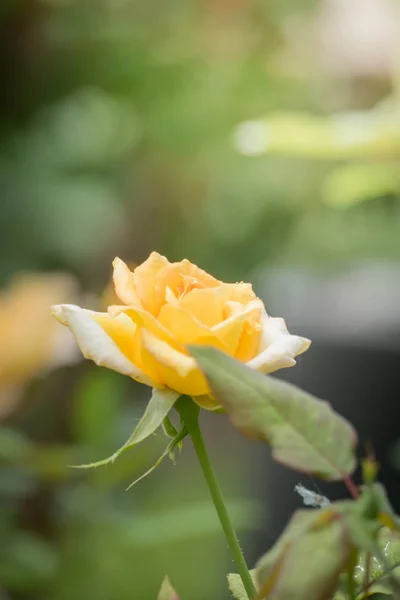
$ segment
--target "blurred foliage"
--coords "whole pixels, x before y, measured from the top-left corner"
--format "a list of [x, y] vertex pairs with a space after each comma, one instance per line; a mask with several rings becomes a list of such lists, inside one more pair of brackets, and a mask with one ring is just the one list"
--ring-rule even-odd
[[[134, 477], [140, 475], [165, 442], [140, 446], [136, 452], [122, 456], [113, 466], [83, 474], [67, 466], [91, 458], [98, 452], [110, 453], [115, 443], [120, 443], [144, 408], [141, 402], [123, 408], [126, 383], [130, 389], [135, 385], [113, 373], [90, 369], [80, 377], [73, 398], [73, 406], [68, 408], [70, 428], [67, 443], [46, 443], [33, 440], [32, 420], [25, 424], [24, 432], [4, 424], [0, 429], [0, 492], [2, 545], [0, 551], [0, 585], [18, 597], [30, 597], [38, 592], [41, 598], [83, 598], [94, 597], [115, 600], [137, 594], [142, 598], [155, 598], [160, 577], [167, 570], [175, 575], [183, 589], [190, 590], [196, 575], [196, 565], [206, 553], [213, 566], [208, 567], [209, 578], [196, 585], [200, 597], [211, 594], [219, 578], [220, 591], [224, 589], [224, 578], [220, 574], [224, 544], [219, 535], [219, 524], [201, 481], [193, 477], [191, 464], [181, 458], [179, 474], [166, 465], [162, 472], [146, 486], [135, 488], [135, 493], [122, 493]], [[260, 513], [259, 505], [252, 501], [239, 498], [230, 502], [230, 510], [239, 530], [247, 531], [255, 529]], [[158, 497], [162, 489], [162, 502]]]
[[[329, 252], [320, 240], [332, 241], [331, 228], [362, 220], [357, 237], [343, 229], [341, 239], [344, 255], [334, 242], [327, 258], [343, 260], [368, 251], [367, 244], [371, 235], [378, 238], [388, 258], [398, 257], [397, 226], [388, 234], [392, 213], [376, 218], [359, 218], [360, 208], [348, 195], [365, 196], [359, 185], [341, 201], [332, 201], [332, 183], [327, 185], [328, 207], [322, 201], [320, 186], [327, 173], [327, 165], [319, 163], [320, 156], [329, 156], [323, 117], [293, 118], [285, 111], [312, 111], [317, 115], [346, 110], [351, 112], [335, 122], [338, 133], [369, 142], [373, 113], [367, 112], [395, 86], [396, 73], [381, 72], [365, 79], [338, 76], [302, 54], [290, 54], [307, 23], [316, 29], [322, 2], [236, 2], [228, 6], [222, 0], [201, 4], [121, 1], [49, 2], [21, 2], [6, 3], [2, 10], [3, 45], [12, 64], [18, 67], [18, 77], [9, 69], [3, 68], [4, 89], [0, 105], [1, 146], [0, 181], [4, 211], [0, 226], [2, 241], [14, 250], [0, 264], [0, 277], [4, 280], [17, 269], [60, 266], [77, 272], [87, 285], [95, 288], [106, 281], [105, 263], [117, 252], [139, 262], [155, 247], [174, 258], [186, 255], [222, 276], [236, 278], [259, 262], [287, 260], [312, 262], [312, 255]], [[280, 145], [286, 144], [285, 156], [250, 158], [237, 154], [232, 136], [237, 124], [279, 109], [287, 141], [279, 129], [275, 132]], [[382, 195], [397, 201], [397, 178], [386, 184], [377, 172], [373, 186], [374, 204], [382, 207]], [[383, 104], [384, 128], [395, 141], [397, 115]], [[331, 158], [335, 163], [352, 160], [347, 147], [338, 145]], [[293, 75], [294, 70], [301, 74], [306, 64], [313, 70], [314, 79]], [[349, 206], [348, 214], [336, 215], [336, 204]], [[287, 35], [289, 24], [299, 21], [297, 28]], [[290, 59], [290, 70], [282, 57], [286, 51]], [[302, 251], [305, 238], [312, 251]], [[310, 46], [318, 53], [316, 42], [310, 37]], [[359, 181], [363, 174], [356, 171], [353, 177]], [[301, 147], [314, 149], [299, 154]]]
[[[368, 64], [379, 65], [369, 72], [355, 64], [357, 54], [343, 37], [334, 46], [335, 18], [348, 19], [339, 7], [329, 14], [327, 0], [213, 0], [195, 3], [128, 0], [3, 0], [0, 4], [0, 101], [1, 285], [20, 271], [68, 271], [78, 278], [83, 292], [100, 295], [109, 281], [111, 259], [117, 254], [134, 263], [142, 261], [154, 248], [174, 260], [186, 256], [222, 279], [247, 280], [252, 269], [273, 264], [341, 265], [358, 258], [399, 259], [398, 115], [393, 108], [398, 98], [398, 74], [392, 64], [370, 59], [386, 42], [368, 34]], [[155, 440], [120, 458], [113, 467], [87, 474], [69, 470], [66, 465], [106, 456], [128, 436], [144, 408], [141, 388], [119, 376], [79, 364], [26, 383], [25, 398], [0, 430], [0, 527], [1, 531], [0, 592], [16, 600], [154, 598], [167, 571], [183, 598], [223, 597], [225, 551], [214, 516], [202, 502], [208, 497], [185, 455], [180, 456], [179, 475], [165, 461], [156, 476], [124, 495], [120, 491], [152, 464], [165, 443]], [[325, 130], [333, 115], [359, 115], [354, 131], [360, 134], [378, 111], [385, 112], [385, 132], [390, 136], [390, 153], [352, 153], [338, 145], [332, 153], [315, 128]], [[259, 513], [244, 491], [245, 459], [232, 461], [228, 447], [216, 438], [215, 445], [228, 492], [238, 498], [234, 514], [241, 530], [253, 529]], [[282, 151], [249, 156], [237, 151], [237, 131], [240, 124], [268, 119], [279, 111], [288, 140], [277, 132]], [[195, 567], [207, 556], [208, 578], [199, 580]], [[368, 22], [368, 10], [358, 17], [359, 28]], [[376, 0], [386, 15], [390, 0]], [[348, 52], [345, 71], [339, 69], [339, 59]], [[351, 122], [346, 121], [340, 131], [351, 133]], [[306, 122], [290, 118], [297, 114], [308, 115]], [[328, 52], [318, 40], [332, 40]]]

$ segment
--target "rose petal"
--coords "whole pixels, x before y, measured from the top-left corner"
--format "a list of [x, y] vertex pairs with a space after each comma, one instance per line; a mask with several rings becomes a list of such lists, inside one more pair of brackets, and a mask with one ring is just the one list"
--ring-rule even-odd
[[239, 341], [237, 350], [234, 357], [243, 362], [247, 362], [256, 356], [259, 348], [262, 335], [262, 326], [258, 319], [249, 319], [244, 323], [242, 333]]
[[94, 361], [97, 365], [107, 367], [120, 373], [124, 374], [153, 387], [160, 387], [159, 383], [144, 373], [131, 359], [135, 329], [133, 323], [128, 324], [111, 318], [107, 313], [97, 313], [72, 305], [57, 305], [52, 307], [53, 314], [60, 322], [69, 327], [85, 357]]
[[[155, 382], [159, 381], [158, 375], [156, 369], [152, 369], [150, 364], [144, 360], [141, 338], [141, 328], [137, 326], [127, 314], [122, 313], [110, 319], [110, 315], [98, 314], [94, 316], [95, 320], [102, 326], [108, 335], [113, 339], [128, 358], [132, 362], [148, 376], [150, 380]], [[130, 335], [126, 337], [124, 345], [122, 345], [123, 341], [121, 337], [121, 324], [130, 331]]]
[[183, 350], [182, 344], [172, 335], [170, 331], [163, 326], [154, 316], [142, 309], [132, 306], [127, 307], [125, 306], [113, 306], [108, 308], [109, 314], [113, 317], [124, 314], [130, 318], [138, 327], [146, 329], [161, 340], [166, 342], [178, 350]]
[[258, 298], [254, 292], [250, 283], [246, 283], [240, 282], [241, 283], [229, 284], [225, 284], [231, 291], [229, 300], [233, 301], [238, 302], [245, 305], [252, 301], [256, 300]]
[[159, 312], [166, 299], [166, 290], [168, 287], [177, 298], [182, 298], [187, 295], [193, 290], [200, 289], [213, 288], [221, 286], [221, 282], [216, 279], [186, 259], [180, 262], [170, 264], [159, 272], [156, 283], [155, 292], [156, 303]]
[[122, 260], [116, 257], [113, 262], [113, 279], [116, 296], [125, 304], [129, 305], [142, 306], [135, 287], [134, 278], [134, 274]]
[[194, 289], [182, 297], [179, 301], [180, 306], [186, 310], [196, 318], [201, 323], [209, 327], [213, 327], [224, 320], [224, 306], [230, 296], [230, 290], [223, 284], [218, 287], [203, 289]]
[[[244, 306], [237, 302], [238, 309], [231, 316], [212, 328], [211, 331], [217, 334], [227, 347], [230, 354], [242, 360], [241, 355], [248, 356], [248, 359], [253, 358], [255, 355], [261, 339], [261, 329], [260, 319], [264, 306], [261, 300], [255, 300]], [[249, 355], [250, 347], [254, 347], [253, 353]]]
[[278, 369], [292, 366], [297, 363], [293, 358], [306, 351], [311, 344], [310, 340], [289, 333], [284, 320], [280, 318], [271, 318], [264, 312], [263, 319], [263, 329], [262, 338], [260, 346], [260, 353], [254, 358], [246, 363], [249, 367], [264, 373], [270, 373]]
[[134, 270], [133, 276], [137, 294], [138, 295], [144, 309], [157, 316], [159, 309], [158, 303], [156, 297], [156, 285], [158, 276], [160, 272], [170, 265], [169, 260], [156, 252], [152, 252], [148, 259]]
[[143, 345], [149, 355], [146, 359], [147, 361], [151, 356], [155, 363], [154, 368], [157, 368], [162, 383], [168, 387], [183, 394], [194, 396], [205, 395], [209, 392], [206, 380], [197, 365], [194, 359], [174, 349], [167, 343], [163, 341], [144, 329], [141, 330]]
[[179, 302], [177, 298], [170, 288], [167, 285], [166, 289], [165, 298], [166, 303], [176, 305], [174, 306], [179, 306]]
[[192, 314], [178, 306], [170, 304], [166, 304], [161, 309], [158, 320], [182, 345], [183, 347], [188, 344], [211, 345], [225, 352], [230, 350], [220, 338], [217, 333], [213, 333], [210, 329], [199, 322]]

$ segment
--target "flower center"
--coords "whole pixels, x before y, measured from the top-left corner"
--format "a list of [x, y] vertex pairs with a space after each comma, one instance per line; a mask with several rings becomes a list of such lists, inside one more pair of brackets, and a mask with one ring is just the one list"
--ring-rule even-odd
[[186, 295], [194, 289], [205, 289], [206, 285], [194, 277], [186, 275], [181, 275], [182, 280], [181, 283], [178, 285], [177, 290], [178, 297], [179, 299]]

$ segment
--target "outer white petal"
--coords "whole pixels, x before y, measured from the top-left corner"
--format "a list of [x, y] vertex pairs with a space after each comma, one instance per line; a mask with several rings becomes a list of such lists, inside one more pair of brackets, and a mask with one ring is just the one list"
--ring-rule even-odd
[[[109, 336], [101, 326], [91, 316], [98, 314], [103, 314], [84, 309], [74, 305], [57, 305], [52, 307], [52, 313], [60, 322], [69, 327], [75, 339], [85, 358], [93, 360], [97, 365], [106, 367], [118, 372], [129, 376], [145, 384], [155, 387], [160, 387], [155, 382], [125, 356], [119, 349], [117, 345]], [[134, 327], [133, 323], [129, 320], [130, 324]]]
[[263, 322], [263, 332], [261, 341], [259, 354], [247, 363], [249, 367], [264, 373], [270, 373], [285, 367], [290, 367], [296, 364], [295, 357], [300, 354], [306, 351], [312, 342], [305, 338], [290, 334], [286, 327], [285, 321], [281, 318], [275, 318], [269, 317], [265, 311], [262, 316]]

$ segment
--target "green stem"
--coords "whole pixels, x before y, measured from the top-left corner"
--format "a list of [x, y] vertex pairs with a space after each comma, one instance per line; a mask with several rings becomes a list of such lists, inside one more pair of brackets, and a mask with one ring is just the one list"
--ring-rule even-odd
[[370, 581], [370, 576], [371, 566], [372, 556], [370, 552], [368, 552], [366, 556], [365, 563], [364, 585], [364, 592], [367, 593], [369, 581]]
[[250, 600], [256, 597], [256, 590], [250, 574], [236, 534], [225, 505], [224, 500], [206, 449], [199, 425], [199, 408], [189, 396], [182, 396], [175, 405], [187, 429], [192, 440], [193, 445], [207, 484], [219, 519], [245, 589]]
[[357, 550], [353, 550], [352, 553], [346, 575], [347, 579], [346, 584], [347, 582], [347, 588], [348, 600], [356, 600], [356, 594], [354, 577], [355, 569], [357, 562], [358, 558], [358, 554]]

